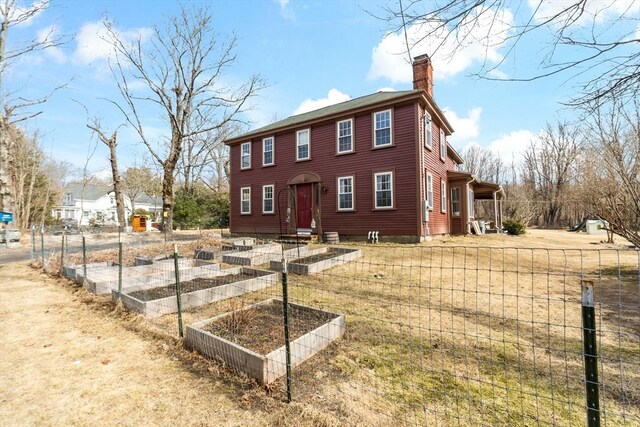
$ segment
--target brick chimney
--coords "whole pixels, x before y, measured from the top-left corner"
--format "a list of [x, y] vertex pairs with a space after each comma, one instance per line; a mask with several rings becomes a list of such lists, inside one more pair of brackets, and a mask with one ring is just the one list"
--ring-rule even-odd
[[413, 89], [423, 89], [433, 98], [433, 69], [431, 61], [427, 53], [414, 58], [413, 63]]

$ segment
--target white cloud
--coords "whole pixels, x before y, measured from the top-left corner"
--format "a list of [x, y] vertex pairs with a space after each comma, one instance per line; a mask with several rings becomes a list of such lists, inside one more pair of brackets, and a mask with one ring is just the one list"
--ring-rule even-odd
[[528, 0], [529, 7], [535, 12], [534, 17], [536, 21], [543, 22], [557, 15], [567, 8], [570, 8], [568, 12], [560, 15], [559, 19], [554, 19], [552, 23], [555, 26], [564, 26], [567, 20], [571, 21], [575, 17], [577, 17], [576, 21], [572, 22], [572, 26], [581, 27], [587, 26], [591, 23], [600, 24], [607, 22], [611, 19], [624, 15], [629, 16], [640, 12], [640, 3], [636, 0], [595, 0], [579, 3], [574, 0], [556, 0], [550, 1]]
[[453, 111], [446, 107], [442, 109], [447, 119], [451, 124], [455, 132], [447, 139], [453, 145], [459, 147], [472, 141], [475, 141], [479, 134], [479, 122], [482, 111], [482, 107], [475, 107], [467, 112], [467, 117], [460, 117]]
[[502, 159], [505, 163], [510, 164], [512, 160], [517, 163], [522, 160], [523, 154], [532, 141], [536, 141], [538, 137], [537, 134], [527, 130], [517, 130], [505, 135], [503, 135], [499, 138], [490, 142], [489, 147], [494, 153], [499, 154]]
[[331, 105], [346, 101], [351, 99], [350, 95], [345, 94], [334, 88], [329, 90], [327, 97], [314, 100], [309, 98], [305, 99], [300, 105], [294, 112], [293, 114], [299, 114], [325, 107]]
[[280, 14], [285, 20], [294, 21], [296, 20], [296, 16], [292, 8], [289, 6], [290, 0], [273, 0], [280, 5]]
[[[88, 65], [97, 61], [108, 60], [114, 53], [114, 49], [112, 45], [108, 40], [109, 36], [108, 32], [102, 21], [84, 23], [76, 37], [76, 47], [73, 56], [75, 62], [82, 65]], [[139, 38], [144, 40], [149, 37], [152, 31], [151, 29], [142, 27], [124, 31], [115, 29], [116, 35], [126, 43], [135, 41]]]
[[394, 88], [390, 87], [382, 87], [378, 89], [377, 92], [395, 92], [396, 90]]
[[[37, 42], [44, 44], [50, 44], [51, 40], [57, 36], [58, 32], [57, 26], [51, 25], [53, 26], [46, 27], [42, 29], [37, 32]], [[62, 49], [56, 46], [48, 46], [44, 51], [45, 54], [51, 58], [57, 63], [62, 64], [66, 62], [67, 58], [65, 54]]]
[[[486, 61], [490, 63], [498, 63], [502, 58], [499, 50], [504, 44], [513, 24], [513, 15], [507, 9], [487, 10], [476, 8], [475, 13], [460, 24], [455, 34], [444, 29], [436, 30], [436, 23], [422, 23], [407, 27], [407, 34], [413, 57], [427, 52], [431, 57], [434, 69], [434, 79], [447, 79], [464, 71], [477, 61]], [[412, 79], [412, 68], [407, 57], [404, 31], [386, 34], [372, 52], [372, 63], [368, 75], [368, 79], [385, 78], [394, 83], [410, 83]], [[430, 37], [424, 37], [433, 31]]]

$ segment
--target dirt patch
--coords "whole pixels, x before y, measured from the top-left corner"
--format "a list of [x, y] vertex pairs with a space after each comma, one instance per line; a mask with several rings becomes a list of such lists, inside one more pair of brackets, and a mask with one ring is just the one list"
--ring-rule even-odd
[[[204, 326], [203, 329], [215, 335], [242, 346], [260, 354], [266, 354], [284, 345], [283, 308], [281, 302], [273, 302], [268, 304], [258, 305], [249, 309], [235, 310], [228, 315]], [[332, 320], [338, 316], [316, 310], [310, 310], [289, 304], [289, 318], [290, 340], [292, 341]]]
[[[258, 277], [253, 274], [241, 273], [239, 274], [231, 274], [222, 276], [218, 276], [210, 278], [197, 278], [183, 282], [181, 282], [181, 293], [187, 293], [217, 287]], [[135, 291], [129, 294], [133, 297], [142, 301], [151, 301], [176, 295], [176, 284], [167, 285], [167, 286], [152, 288], [145, 290]]]
[[292, 263], [309, 265], [315, 263], [329, 259], [339, 256], [340, 255], [332, 252], [326, 252], [302, 258], [294, 260]]

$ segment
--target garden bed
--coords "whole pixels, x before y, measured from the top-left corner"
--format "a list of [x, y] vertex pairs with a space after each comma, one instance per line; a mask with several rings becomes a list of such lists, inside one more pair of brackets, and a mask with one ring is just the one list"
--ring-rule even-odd
[[[261, 384], [269, 384], [286, 373], [286, 356], [284, 342], [282, 307], [282, 300], [271, 299], [222, 315], [187, 326], [186, 344], [189, 348], [196, 349], [208, 357], [220, 359], [236, 370], [256, 379]], [[289, 304], [290, 345], [291, 353], [291, 366], [295, 367], [325, 348], [332, 342], [343, 335], [345, 330], [345, 316], [295, 304]]]
[[[292, 260], [287, 263], [288, 272], [304, 275], [315, 273], [340, 265], [350, 262], [362, 256], [362, 250], [344, 248], [330, 247], [326, 247], [315, 250], [308, 251], [306, 256]], [[282, 270], [282, 262], [277, 260], [272, 260], [269, 267], [273, 270]]]
[[273, 243], [264, 245], [257, 246], [248, 251], [241, 251], [222, 255], [222, 261], [229, 264], [253, 266], [267, 263], [273, 260], [281, 259], [283, 255], [288, 259], [294, 257], [299, 257], [307, 254], [309, 250], [308, 245], [284, 244]]
[[[244, 267], [240, 267], [221, 271], [211, 272], [205, 276], [181, 281], [181, 303], [183, 309], [202, 305], [241, 295], [245, 293], [263, 289], [277, 283], [279, 275], [273, 272], [253, 269]], [[177, 312], [177, 304], [175, 278], [171, 282], [159, 287], [148, 287], [144, 289], [135, 289], [118, 295], [117, 290], [112, 290], [112, 298], [115, 302], [119, 297], [127, 309], [139, 312], [149, 317], [157, 317], [161, 315]]]
[[[152, 287], [156, 287], [169, 284], [175, 281], [175, 265], [173, 260], [167, 260], [148, 265], [122, 268], [122, 290], [135, 290]], [[88, 291], [97, 294], [107, 294], [118, 288], [119, 274], [118, 266], [88, 270], [86, 281]], [[180, 259], [178, 266], [181, 277], [185, 280], [205, 276], [210, 273], [221, 270], [219, 264], [200, 260], [186, 259]], [[84, 278], [82, 268], [76, 274], [81, 282]]]

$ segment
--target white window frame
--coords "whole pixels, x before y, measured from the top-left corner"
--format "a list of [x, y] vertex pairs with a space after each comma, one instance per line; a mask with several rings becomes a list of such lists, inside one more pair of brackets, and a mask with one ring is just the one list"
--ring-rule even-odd
[[[265, 214], [272, 214], [275, 212], [274, 195], [275, 189], [273, 184], [268, 184], [270, 185], [263, 185], [262, 188], [262, 213]], [[267, 210], [266, 207], [266, 203], [269, 199], [271, 202], [271, 210]], [[270, 189], [271, 191], [271, 197], [267, 199], [267, 190]]]
[[450, 189], [451, 193], [451, 203], [452, 209], [451, 207], [452, 213], [451, 211], [452, 216], [456, 216], [456, 217], [460, 216], [460, 188], [458, 187], [454, 187]]
[[446, 137], [443, 129], [440, 129], [440, 158], [444, 163], [446, 160], [446, 150], [447, 148]]
[[[386, 110], [380, 111], [373, 113], [373, 147], [376, 148], [391, 146], [393, 145], [393, 111], [390, 109]], [[378, 144], [377, 139], [377, 131], [380, 130], [387, 129], [386, 127], [378, 129], [377, 124], [377, 116], [381, 114], [386, 114], [384, 113], [389, 113], [389, 127], [388, 125], [389, 133], [389, 142], [384, 144]]]
[[425, 139], [424, 143], [425, 145], [428, 149], [432, 149], [432, 120], [431, 116], [429, 112], [425, 111], [424, 122], [425, 135]]
[[[354, 124], [352, 118], [344, 120], [338, 121], [336, 124], [336, 151], [338, 154], [342, 154], [354, 152]], [[340, 139], [349, 136], [350, 148], [347, 150], [340, 150]], [[348, 135], [340, 135], [340, 125], [343, 123], [349, 123], [349, 131], [350, 131]]]
[[474, 192], [470, 187], [468, 190], [468, 205], [469, 219], [473, 219], [475, 218], [474, 197]]
[[[272, 137], [263, 138], [262, 143], [262, 158], [263, 166], [269, 166], [274, 165], [275, 161], [275, 137], [271, 136]], [[271, 153], [271, 162], [266, 162], [266, 154], [269, 152]], [[266, 143], [271, 140], [271, 149], [272, 150], [268, 151], [266, 149]]]
[[[355, 184], [355, 180], [354, 176], [342, 176], [337, 178], [337, 185], [338, 189], [337, 194], [337, 205], [338, 211], [355, 211], [355, 199], [354, 194]], [[351, 207], [345, 208], [341, 207], [341, 197], [339, 197], [343, 195], [350, 195], [351, 203]], [[341, 180], [350, 180], [350, 184], [351, 190], [350, 192], [342, 192]]]
[[[374, 205], [375, 209], [394, 209], [394, 175], [393, 171], [386, 171], [382, 172], [374, 173]], [[390, 206], [378, 206], [378, 198], [377, 196], [379, 191], [390, 191], [391, 195], [391, 202]], [[390, 178], [389, 185], [390, 183], [390, 190], [378, 190], [378, 176], [382, 176], [387, 174]]]
[[[307, 160], [311, 158], [310, 129], [308, 128], [306, 129], [298, 130], [296, 133], [296, 161]], [[305, 145], [307, 146], [307, 157], [303, 158], [299, 157], [300, 151], [301, 146]], [[300, 144], [300, 135], [304, 133], [308, 134], [307, 135], [307, 144]]]
[[442, 213], [446, 213], [447, 209], [447, 191], [445, 179], [441, 178], [441, 211]]
[[427, 201], [427, 203], [429, 210], [433, 210], [434, 199], [433, 188], [433, 175], [431, 172], [427, 172], [426, 176], [425, 191], [425, 198]]
[[[252, 168], [251, 167], [251, 142], [246, 142], [241, 144], [240, 148], [241, 152], [240, 159], [240, 166], [241, 170], [248, 169]], [[248, 152], [245, 153], [245, 147], [248, 147]], [[247, 161], [245, 166], [245, 157]]]
[[[249, 186], [247, 187], [241, 187], [240, 190], [240, 211], [241, 215], [247, 215], [251, 214], [251, 187]], [[247, 202], [247, 207], [246, 211], [244, 208], [245, 206], [245, 202]], [[247, 190], [246, 193], [248, 196], [245, 200], [245, 190]]]

